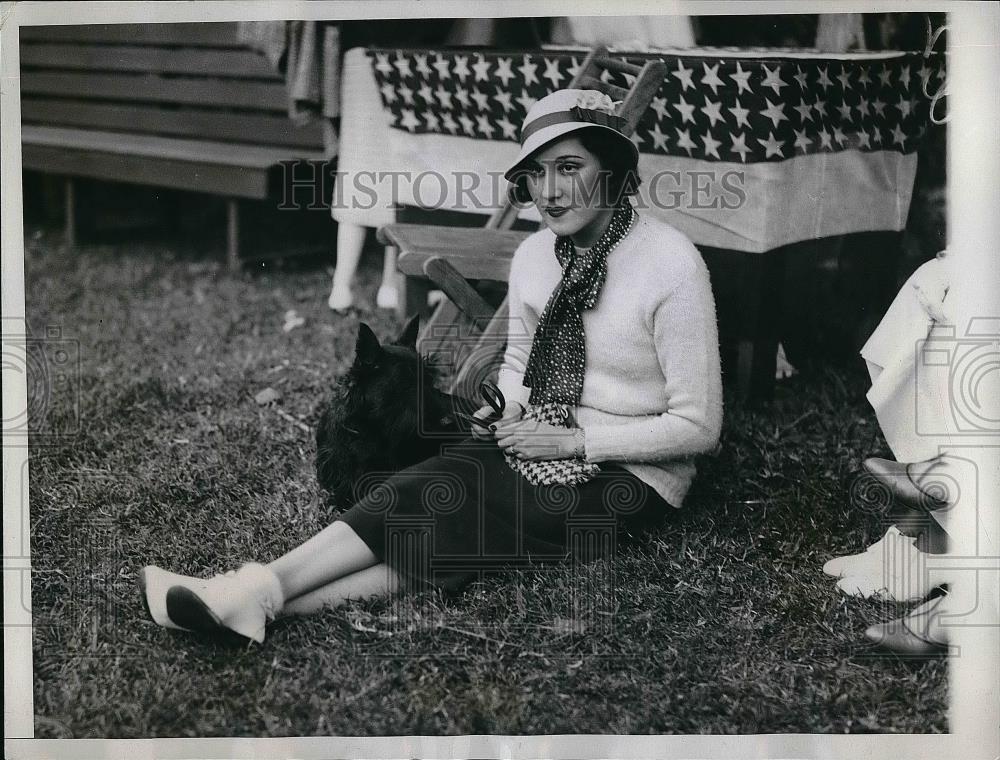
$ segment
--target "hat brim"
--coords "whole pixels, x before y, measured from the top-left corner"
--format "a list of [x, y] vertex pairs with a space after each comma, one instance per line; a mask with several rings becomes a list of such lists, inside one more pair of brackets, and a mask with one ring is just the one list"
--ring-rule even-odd
[[523, 144], [519, 153], [513, 164], [504, 174], [505, 179], [512, 181], [514, 176], [530, 156], [551, 142], [566, 135], [586, 129], [598, 129], [603, 130], [619, 138], [623, 148], [627, 147], [631, 152], [634, 163], [638, 161], [639, 151], [635, 143], [621, 132], [611, 127], [590, 123], [575, 121], [551, 125], [531, 134]]

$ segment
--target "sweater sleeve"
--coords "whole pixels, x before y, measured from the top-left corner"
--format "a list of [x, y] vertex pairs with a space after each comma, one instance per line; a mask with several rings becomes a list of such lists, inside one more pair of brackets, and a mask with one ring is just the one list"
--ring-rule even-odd
[[522, 384], [534, 333], [538, 320], [538, 314], [524, 301], [522, 285], [526, 270], [522, 257], [515, 255], [512, 262], [507, 294], [508, 314], [507, 344], [503, 361], [498, 374], [497, 385], [508, 402], [516, 401], [526, 407], [531, 390]]
[[722, 390], [716, 314], [708, 271], [701, 264], [667, 295], [654, 311], [652, 327], [657, 356], [666, 384], [667, 410], [660, 414], [641, 416], [622, 424], [589, 425], [584, 428], [587, 461], [657, 462], [709, 452], [717, 445], [722, 425]]

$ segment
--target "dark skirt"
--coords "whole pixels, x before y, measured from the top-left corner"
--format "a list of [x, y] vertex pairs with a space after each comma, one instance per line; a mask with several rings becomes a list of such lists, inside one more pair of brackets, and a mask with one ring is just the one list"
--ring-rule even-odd
[[619, 465], [602, 464], [602, 473], [582, 486], [534, 486], [509, 467], [496, 444], [469, 439], [443, 448], [441, 454], [394, 474], [340, 516], [384, 563], [392, 567], [411, 590], [434, 586], [449, 592], [492, 574], [544, 563], [571, 561], [586, 562], [612, 554], [619, 545], [662, 523], [674, 510], [654, 490]]

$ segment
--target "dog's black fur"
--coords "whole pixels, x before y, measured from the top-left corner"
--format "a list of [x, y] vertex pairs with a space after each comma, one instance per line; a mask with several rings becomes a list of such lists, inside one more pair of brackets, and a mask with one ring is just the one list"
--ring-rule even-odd
[[390, 474], [437, 454], [442, 441], [453, 439], [461, 434], [453, 414], [455, 399], [435, 388], [437, 376], [430, 362], [418, 354], [415, 347], [419, 320], [413, 317], [393, 344], [382, 345], [367, 324], [359, 324], [354, 363], [325, 406], [316, 430], [317, 450], [316, 464], [319, 484], [330, 493], [339, 504], [350, 505], [362, 498]]

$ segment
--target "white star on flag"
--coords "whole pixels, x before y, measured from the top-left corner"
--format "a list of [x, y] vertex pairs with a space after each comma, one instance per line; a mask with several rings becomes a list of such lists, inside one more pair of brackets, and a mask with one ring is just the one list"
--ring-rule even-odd
[[520, 106], [526, 111], [530, 111], [532, 106], [538, 102], [538, 98], [534, 98], [525, 92], [513, 99], [522, 105]]
[[859, 75], [858, 82], [866, 87], [871, 86], [870, 71], [870, 67], [866, 66], [861, 68], [861, 72]]
[[788, 85], [780, 77], [780, 66], [776, 66], [773, 71], [768, 68], [766, 64], [761, 64], [765, 72], [765, 76], [762, 82], [762, 86], [770, 86], [774, 91], [776, 95], [780, 95], [780, 88]]
[[835, 78], [839, 80], [843, 89], [846, 91], [850, 88], [850, 74], [845, 67]]
[[881, 132], [878, 128], [874, 127], [872, 129], [872, 142], [877, 145], [881, 145], [882, 141], [882, 136]]
[[846, 140], [846, 136], [838, 125], [836, 128], [835, 126], [833, 132], [834, 139], [838, 144], [841, 148]]
[[424, 118], [428, 129], [432, 131], [439, 132], [440, 130], [440, 123], [439, 118], [433, 111], [427, 110], [424, 114]]
[[404, 102], [409, 105], [415, 105], [413, 98], [413, 90], [405, 85], [406, 84], [401, 84], [397, 89], [398, 93], [402, 96]]
[[828, 75], [828, 69], [826, 65], [818, 69], [819, 73], [818, 82], [819, 85], [823, 86], [825, 92], [828, 87], [833, 86], [833, 82]]
[[750, 129], [750, 124], [748, 119], [749, 109], [743, 108], [738, 98], [735, 99], [736, 107], [727, 109], [735, 116], [737, 127], [743, 126]]
[[789, 119], [784, 114], [783, 105], [779, 103], [777, 104], [771, 103], [769, 99], [765, 98], [768, 108], [761, 111], [761, 114], [772, 120], [773, 126], [776, 128], [781, 121]]
[[509, 88], [510, 80], [516, 78], [516, 76], [511, 69], [512, 63], [512, 58], [497, 58], [497, 67], [494, 75], [503, 81], [504, 88]]
[[901, 113], [901, 118], [904, 118], [910, 115], [912, 109], [913, 103], [901, 93], [899, 102], [894, 106], [899, 109]]
[[465, 80], [471, 73], [468, 67], [468, 56], [463, 56], [455, 55], [455, 63], [453, 71], [464, 85]]
[[813, 103], [813, 107], [819, 116], [826, 118], [827, 115], [826, 106], [826, 101], [818, 99]]
[[400, 110], [402, 116], [401, 125], [412, 132], [418, 127], [420, 126], [420, 122], [412, 109], [404, 108]]
[[711, 87], [713, 91], [713, 95], [718, 95], [718, 86], [724, 86], [724, 82], [718, 77], [718, 71], [721, 63], [716, 63], [714, 66], [710, 67], [703, 61], [704, 73], [702, 79], [702, 84]]
[[491, 139], [495, 128], [490, 124], [489, 115], [481, 114], [477, 115], [476, 119], [480, 132]]
[[693, 113], [695, 106], [687, 103], [682, 95], [679, 96], [680, 103], [673, 106], [677, 111], [681, 113], [682, 119], [682, 124], [689, 121], [694, 123]]
[[394, 61], [394, 65], [399, 72], [400, 77], [412, 76], [412, 72], [410, 69], [410, 60], [398, 54]]
[[414, 54], [414, 59], [417, 72], [425, 78], [429, 77], [432, 73], [427, 61], [429, 55], [425, 54]]
[[470, 136], [474, 136], [474, 121], [464, 114], [461, 114], [458, 118], [459, 122], [460, 121], [465, 132], [469, 134]]
[[714, 128], [717, 121], [724, 121], [724, 118], [721, 113], [721, 103], [709, 100], [706, 95], [705, 104], [700, 110], [710, 119], [710, 125]]
[[737, 61], [736, 67], [737, 69], [735, 73], [728, 76], [735, 81], [738, 87], [737, 95], [741, 94], [744, 89], [752, 94], [752, 90], [749, 84], [749, 78], [752, 72], [750, 71], [744, 72], [742, 69], [739, 61]]
[[564, 75], [559, 70], [559, 61], [546, 58], [544, 59], [545, 71], [541, 77], [548, 79], [552, 84], [552, 89], [559, 89], [559, 83], [564, 79]]
[[471, 102], [468, 95], [468, 91], [463, 87], [460, 86], [456, 88], [454, 95], [457, 100], [467, 109], [471, 106]]
[[502, 116], [497, 122], [501, 129], [505, 138], [513, 140], [517, 140], [517, 127], [504, 116]]
[[599, 77], [602, 82], [606, 84], [610, 83], [612, 78], [610, 72], [606, 69], [602, 69]]
[[813, 106], [807, 103], [803, 100], [801, 104], [793, 107], [793, 110], [797, 111], [800, 119], [800, 123], [803, 123], [808, 120], [811, 121], [812, 117], [811, 113]]
[[769, 158], [775, 154], [782, 158], [784, 158], [782, 150], [782, 141], [777, 141], [771, 131], [766, 141], [758, 139], [759, 143], [764, 146], [766, 153], [765, 158]]
[[450, 63], [439, 54], [437, 54], [433, 66], [436, 70], [439, 78], [443, 80], [451, 78], [450, 69]]
[[455, 121], [450, 113], [445, 113], [442, 118], [445, 127], [454, 135], [458, 129], [458, 125]]
[[662, 97], [653, 97], [651, 108], [658, 114], [658, 118], [662, 120], [666, 118], [668, 114], [668, 109], [666, 99]]
[[879, 117], [885, 117], [884, 111], [887, 104], [879, 98], [877, 98], [872, 102], [872, 106]]
[[824, 126], [818, 133], [820, 138], [821, 148], [833, 149], [830, 132]]
[[689, 87], [695, 87], [692, 78], [693, 69], [683, 67], [682, 59], [678, 58], [677, 65], [677, 70], [670, 72], [673, 76], [680, 80], [681, 84], [682, 92], [686, 92]]
[[478, 110], [483, 111], [489, 110], [488, 100], [489, 102], [489, 96], [479, 90], [478, 86], [474, 86], [471, 96], [476, 102]]
[[797, 82], [801, 90], [805, 91], [807, 84], [807, 74], [803, 71], [799, 65], [796, 65], [796, 73], [793, 77]]
[[869, 116], [869, 101], [863, 97], [859, 97], [859, 104], [855, 107], [858, 109], [859, 113], [865, 116]]
[[895, 124], [892, 131], [893, 137], [893, 145], [899, 145], [902, 149], [904, 146], [906, 137], [899, 124]]
[[868, 132], [864, 130], [860, 130], [858, 133], [858, 147], [864, 147], [869, 148], [871, 147], [870, 140], [870, 136]]
[[882, 68], [878, 75], [879, 79], [882, 86], [888, 88], [891, 84], [891, 69], [887, 65], [883, 64]]
[[654, 123], [653, 128], [649, 132], [650, 137], [652, 138], [654, 150], [661, 150], [667, 153], [667, 135], [659, 130], [659, 123]]
[[575, 77], [579, 71], [580, 67], [580, 62], [575, 56], [571, 58], [571, 64], [568, 69], [568, 73], [571, 78]]
[[376, 63], [374, 68], [385, 76], [388, 76], [392, 71], [392, 67], [389, 62], [387, 53], [376, 53]]
[[841, 116], [844, 121], [852, 121], [852, 107], [845, 103], [837, 107], [837, 110], [840, 111]]
[[391, 103], [397, 100], [395, 88], [390, 83], [386, 83], [379, 88], [386, 103]]
[[526, 112], [530, 110], [533, 105], [537, 102], [537, 98], [531, 96], [526, 92], [521, 93], [523, 94], [514, 99], [522, 106], [522, 107]]
[[926, 64], [922, 64], [918, 72], [922, 82], [922, 89], [926, 92], [929, 81], [933, 73], [932, 69], [926, 66]]
[[538, 65], [532, 62], [528, 55], [524, 55], [522, 66], [517, 67], [524, 77], [525, 86], [535, 83], [539, 83], [539, 79], [536, 75], [536, 72]]
[[636, 146], [638, 148], [641, 150], [642, 137], [637, 130], [633, 131], [629, 138]]
[[901, 68], [899, 77], [900, 81], [908, 91], [910, 86], [910, 65], [908, 64]]
[[730, 133], [731, 142], [732, 146], [731, 151], [739, 154], [743, 163], [746, 163], [746, 154], [752, 151], [747, 147], [745, 135], [742, 132], [735, 136]]
[[443, 86], [439, 85], [435, 92], [436, 96], [440, 103], [442, 108], [449, 110], [452, 108], [450, 91], [446, 90]]
[[813, 141], [806, 136], [806, 129], [800, 130], [794, 129], [796, 136], [794, 143], [795, 148], [799, 149], [804, 153], [806, 152], [808, 147]]
[[627, 72], [622, 72], [622, 75], [626, 83], [628, 88], [630, 88], [635, 84], [636, 78], [634, 75]]
[[500, 104], [506, 114], [512, 110], [513, 106], [511, 99], [511, 92], [504, 90], [502, 90], [492, 97]]
[[489, 81], [489, 69], [491, 64], [480, 54], [476, 55], [477, 60], [472, 67], [475, 73], [475, 81]]
[[696, 147], [696, 145], [691, 139], [689, 130], [682, 130], [679, 128], [674, 128], [678, 136], [678, 147], [685, 149], [690, 157], [692, 149]]
[[425, 104], [430, 105], [433, 101], [434, 97], [433, 92], [429, 84], [425, 81], [418, 91], [418, 94]]
[[713, 155], [716, 159], [720, 159], [718, 148], [722, 142], [716, 141], [709, 130], [702, 139], [704, 146], [705, 155]]

